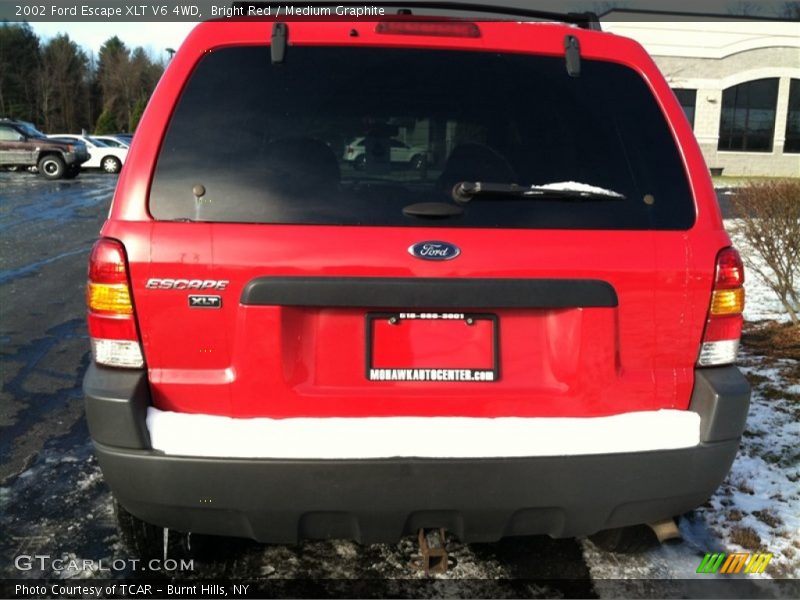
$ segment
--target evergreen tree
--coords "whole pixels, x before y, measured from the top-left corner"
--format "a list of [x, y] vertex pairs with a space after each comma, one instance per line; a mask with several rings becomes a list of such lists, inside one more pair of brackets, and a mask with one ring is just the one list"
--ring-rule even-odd
[[36, 122], [39, 116], [38, 109], [36, 84], [39, 68], [40, 51], [38, 38], [27, 23], [14, 23], [2, 22], [0, 26], [0, 116], [16, 118]]
[[118, 133], [120, 129], [117, 124], [112, 113], [105, 109], [100, 115], [95, 126], [95, 134], [100, 135]]
[[[104, 113], [109, 112], [112, 123], [127, 123], [130, 117], [129, 101], [130, 97], [130, 53], [127, 47], [116, 35], [106, 41], [100, 49], [99, 53], [96, 77], [102, 98], [102, 109]], [[103, 119], [102, 113], [99, 119]]]
[[147, 98], [143, 95], [139, 97], [139, 98], [134, 106], [132, 113], [131, 119], [129, 122], [129, 126], [128, 131], [132, 133], [135, 132], [139, 122], [146, 107], [147, 103]]

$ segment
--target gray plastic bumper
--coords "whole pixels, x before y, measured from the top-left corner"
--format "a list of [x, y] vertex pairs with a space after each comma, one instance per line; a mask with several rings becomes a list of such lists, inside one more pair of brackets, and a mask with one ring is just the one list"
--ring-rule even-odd
[[267, 542], [293, 542], [303, 538], [350, 538], [366, 543], [395, 540], [422, 527], [445, 527], [464, 541], [489, 541], [512, 535], [547, 534], [556, 537], [590, 534], [602, 529], [652, 521], [686, 512], [703, 503], [721, 483], [734, 459], [747, 414], [750, 387], [736, 367], [698, 369], [690, 409], [701, 415], [701, 444], [691, 448], [633, 453], [515, 458], [457, 459], [425, 459], [409, 458], [349, 460], [228, 459], [168, 456], [150, 449], [144, 418], [150, 400], [145, 371], [124, 371], [91, 366], [84, 381], [88, 420], [101, 468], [115, 496], [133, 514], [157, 525], [192, 532], [248, 537]]

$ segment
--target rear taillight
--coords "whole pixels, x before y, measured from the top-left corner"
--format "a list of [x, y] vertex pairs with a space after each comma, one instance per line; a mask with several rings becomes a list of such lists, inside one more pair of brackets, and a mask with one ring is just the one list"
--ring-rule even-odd
[[130, 289], [126, 255], [123, 245], [115, 240], [104, 238], [96, 242], [90, 255], [87, 292], [88, 326], [95, 363], [114, 367], [137, 368], [144, 366], [144, 361], [136, 325]]
[[717, 256], [715, 278], [707, 320], [698, 362], [698, 366], [713, 366], [733, 363], [736, 358], [743, 322], [744, 296], [744, 268], [738, 252], [732, 248], [725, 248]]

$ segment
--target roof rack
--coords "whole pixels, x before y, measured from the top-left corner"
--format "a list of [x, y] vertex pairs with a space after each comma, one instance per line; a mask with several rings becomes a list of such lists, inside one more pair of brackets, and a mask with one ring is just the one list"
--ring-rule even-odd
[[[405, 15], [412, 14], [415, 9], [471, 12], [485, 14], [503, 15], [525, 19], [553, 21], [575, 25], [581, 28], [598, 31], [602, 30], [597, 14], [590, 12], [574, 12], [562, 13], [524, 8], [456, 1], [452, 2], [442, 1], [414, 0], [409, 2], [373, 0], [369, 5], [377, 7], [391, 7], [399, 9], [397, 14]], [[303, 5], [319, 7], [354, 6], [364, 6], [364, 2], [354, 2], [345, 0], [329, 1], [304, 0]], [[281, 6], [279, 2], [256, 2], [236, 1], [231, 5], [238, 7], [258, 6], [264, 8], [268, 6]]]

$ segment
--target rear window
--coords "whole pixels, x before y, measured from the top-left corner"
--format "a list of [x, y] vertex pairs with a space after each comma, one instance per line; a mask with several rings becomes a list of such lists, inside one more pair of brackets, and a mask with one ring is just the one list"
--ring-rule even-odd
[[[641, 77], [629, 68], [609, 62], [584, 60], [580, 77], [569, 77], [563, 57], [435, 50], [313, 47], [289, 47], [284, 64], [272, 65], [268, 46], [222, 48], [206, 55], [194, 70], [177, 104], [162, 145], [150, 192], [150, 212], [156, 219], [291, 224], [529, 228], [643, 229], [686, 229], [694, 223], [694, 207], [681, 158], [662, 113]], [[403, 208], [416, 203], [453, 203], [452, 186], [461, 181], [547, 185], [570, 189], [591, 186], [619, 194], [578, 200], [561, 197], [513, 198], [501, 195], [473, 197], [461, 215], [438, 219], [404, 216]], [[197, 199], [192, 191], [201, 184], [206, 193]]]

